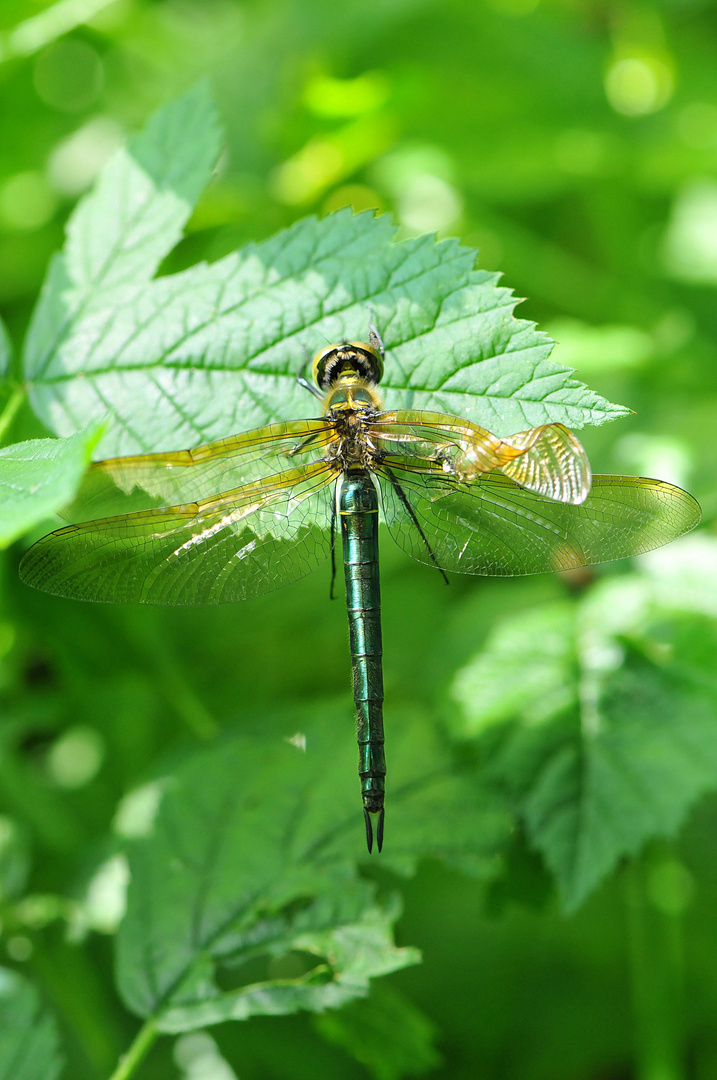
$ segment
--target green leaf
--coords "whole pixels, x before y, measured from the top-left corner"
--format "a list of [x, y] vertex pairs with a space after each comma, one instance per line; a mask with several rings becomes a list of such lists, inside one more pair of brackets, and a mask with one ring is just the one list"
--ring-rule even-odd
[[573, 611], [568, 603], [541, 606], [497, 625], [485, 649], [474, 661], [457, 673], [453, 685], [453, 696], [462, 706], [460, 721], [461, 733], [478, 734], [488, 726], [521, 716], [527, 725], [534, 725], [553, 716], [576, 699], [573, 675]]
[[[386, 750], [389, 771], [386, 807], [386, 834], [380, 867], [405, 875], [414, 874], [420, 859], [431, 858], [477, 878], [491, 879], [499, 869], [498, 860], [514, 825], [503, 800], [496, 798], [473, 772], [460, 770], [447, 756], [445, 734], [416, 709], [400, 709], [393, 707], [388, 721]], [[354, 769], [353, 750], [350, 746], [350, 770]]]
[[367, 1067], [378, 1080], [398, 1080], [402, 1077], [422, 1074], [438, 1066], [441, 1059], [434, 1046], [435, 1026], [415, 1005], [393, 988], [379, 983], [372, 991], [370, 997], [353, 1002], [339, 1011], [325, 1014], [314, 1021], [316, 1027], [325, 1039], [342, 1047], [358, 1061]]
[[43, 439], [14, 444], [0, 449], [0, 547], [6, 546], [29, 529], [51, 516], [72, 499], [100, 436], [99, 428], [94, 427], [64, 439]]
[[153, 277], [162, 259], [176, 244], [198, 198], [207, 183], [218, 156], [220, 144], [219, 129], [206, 82], [158, 111], [149, 121], [146, 128], [113, 157], [104, 169], [94, 190], [79, 203], [68, 224], [65, 251], [54, 259], [32, 320], [25, 351], [25, 368], [28, 378], [42, 382], [57, 375], [58, 361], [81, 326], [91, 326], [94, 311], [109, 312], [122, 296], [137, 295]]
[[[163, 1030], [179, 1030], [257, 1014], [322, 1010], [365, 995], [371, 978], [417, 961], [416, 951], [394, 948], [390, 930], [398, 910], [376, 904], [373, 886], [357, 877], [354, 864], [367, 858], [357, 777], [354, 725], [343, 705], [327, 702], [275, 719], [286, 735], [268, 739], [237, 738], [188, 762], [166, 788], [152, 835], [132, 847], [128, 912], [119, 934], [118, 981], [125, 1002], [138, 1015], [155, 1017]], [[395, 718], [390, 741], [391, 780], [381, 867], [410, 873], [421, 855], [432, 855], [482, 874], [495, 873], [497, 851], [511, 824], [503, 809], [483, 793], [473, 777], [451, 777], [445, 761], [434, 752], [420, 717]], [[297, 974], [296, 954], [315, 958]]]
[[[667, 557], [646, 564], [646, 573], [599, 584], [582, 602], [545, 606], [503, 622], [482, 653], [457, 675], [451, 692], [459, 707], [459, 734], [482, 738], [492, 761], [488, 771], [511, 795], [525, 821], [529, 836], [553, 874], [567, 911], [574, 911], [622, 856], [636, 853], [649, 838], [675, 835], [696, 798], [717, 786], [717, 732], [714, 722], [717, 695], [717, 634], [712, 619], [688, 609], [712, 605], [704, 579], [701, 594], [678, 586], [696, 575], [693, 551], [706, 545], [703, 541], [673, 548], [671, 586], [649, 567], [664, 568]], [[717, 544], [708, 540], [714, 564]]]
[[[122, 996], [133, 1012], [156, 1018], [161, 1030], [182, 1031], [228, 1019], [336, 1007], [367, 992], [370, 978], [418, 961], [416, 950], [395, 948], [390, 927], [398, 913], [395, 905], [378, 907], [372, 897], [374, 889], [351, 871], [349, 857], [361, 833], [349, 827], [348, 799], [331, 775], [324, 785], [318, 769], [326, 773], [323, 755], [309, 743], [306, 753], [285, 740], [255, 741], [239, 738], [188, 763], [163, 799], [152, 835], [132, 848], [128, 911], [119, 935], [118, 980]], [[334, 814], [327, 817], [325, 801], [333, 801]], [[342, 837], [342, 852], [336, 852], [336, 833]]]
[[55, 1080], [59, 1075], [62, 1063], [60, 1058], [58, 1034], [54, 1018], [41, 1005], [36, 991], [28, 981], [17, 973], [8, 969], [0, 968], [0, 1080]]
[[[571, 377], [571, 370], [548, 359], [553, 343], [531, 323], [513, 318], [516, 299], [495, 274], [475, 269], [476, 253], [451, 239], [437, 242], [431, 235], [396, 243], [389, 218], [343, 210], [324, 219], [307, 218], [267, 241], [250, 245], [217, 262], [149, 281], [160, 257], [176, 242], [181, 224], [215, 153], [214, 127], [205, 98], [195, 94], [162, 111], [102, 176], [98, 190], [82, 201], [72, 219], [65, 251], [50, 272], [28, 342], [26, 368], [32, 405], [45, 423], [64, 436], [111, 409], [115, 422], [101, 443], [104, 455], [193, 446], [265, 423], [315, 414], [317, 408], [295, 379], [306, 359], [329, 341], [367, 338], [369, 320], [377, 322], [388, 348], [384, 389], [386, 406], [433, 409], [469, 417], [501, 435], [554, 420], [574, 427], [602, 423], [626, 413]], [[193, 128], [208, 127], [199, 142], [196, 162], [181, 119], [189, 109]], [[139, 226], [124, 206], [139, 207]]]

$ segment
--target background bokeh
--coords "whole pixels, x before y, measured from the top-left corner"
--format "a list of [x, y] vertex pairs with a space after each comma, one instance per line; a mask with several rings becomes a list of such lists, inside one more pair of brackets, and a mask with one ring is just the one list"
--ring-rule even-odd
[[[5, 0], [0, 7], [0, 304], [14, 341], [20, 343], [51, 255], [62, 243], [64, 219], [113, 150], [163, 102], [207, 74], [227, 133], [226, 153], [165, 273], [227, 252], [303, 217], [350, 205], [393, 213], [404, 237], [431, 231], [460, 237], [525, 300], [518, 312], [558, 339], [554, 356], [607, 398], [631, 406], [633, 418], [582, 433], [596, 471], [652, 475], [687, 486], [701, 501], [708, 531], [717, 511], [717, 355], [717, 12], [709, 0], [355, 0], [343, 4], [330, 0]], [[121, 796], [227, 728], [259, 725], [270, 710], [347, 694], [345, 612], [328, 602], [321, 575], [241, 608], [172, 612], [84, 608], [31, 593], [16, 582], [17, 551], [9, 551], [0, 566], [0, 848], [33, 896], [47, 899], [36, 919], [6, 924], [2, 960], [29, 971], [60, 1016], [73, 1080], [106, 1076], [136, 1027], [111, 988], [112, 825]], [[401, 888], [405, 906], [398, 937], [423, 949], [424, 964], [394, 976], [375, 991], [390, 1017], [393, 988], [414, 1005], [416, 1022], [436, 1042], [422, 1066], [433, 1077], [503, 1080], [709, 1080], [717, 1075], [717, 800], [709, 796], [698, 804], [679, 839], [656, 843], [599, 889], [574, 917], [561, 915], [547, 873], [518, 831], [504, 873], [486, 885], [427, 861]], [[591, 577], [510, 582], [458, 581], [449, 589], [387, 544], [383, 549], [387, 696], [396, 708], [436, 708], [455, 673], [481, 647], [496, 619], [591, 587]], [[301, 1016], [222, 1026], [195, 1042], [159, 1043], [140, 1076], [194, 1080], [369, 1075], [330, 1021]], [[73, 905], [92, 890], [92, 931], [80, 946], [66, 933]], [[12, 438], [43, 433], [27, 412], [19, 414]], [[379, 1080], [411, 1074], [388, 1060], [372, 1067]], [[645, 975], [648, 953], [658, 975]]]

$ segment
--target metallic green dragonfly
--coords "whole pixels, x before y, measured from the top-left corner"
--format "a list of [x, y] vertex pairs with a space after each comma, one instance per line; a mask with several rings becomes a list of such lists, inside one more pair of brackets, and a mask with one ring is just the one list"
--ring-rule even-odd
[[700, 507], [690, 495], [671, 484], [637, 477], [592, 476], [586, 454], [574, 434], [555, 422], [502, 439], [460, 417], [431, 412], [384, 410], [377, 389], [383, 373], [384, 347], [373, 326], [367, 342], [345, 342], [322, 348], [313, 359], [313, 384], [300, 376], [299, 381], [324, 401], [321, 417], [275, 424], [187, 451], [111, 459], [91, 465], [69, 518], [78, 521], [41, 539], [23, 557], [19, 574], [26, 583], [59, 596], [96, 602], [183, 605], [222, 603], [255, 597], [305, 576], [329, 557], [335, 572], [335, 534], [341, 529], [359, 748], [359, 771], [369, 852], [383, 841], [385, 774], [378, 540], [379, 509], [394, 541], [412, 557], [443, 572], [510, 576], [562, 570], [631, 556], [663, 545], [693, 528], [700, 520]]

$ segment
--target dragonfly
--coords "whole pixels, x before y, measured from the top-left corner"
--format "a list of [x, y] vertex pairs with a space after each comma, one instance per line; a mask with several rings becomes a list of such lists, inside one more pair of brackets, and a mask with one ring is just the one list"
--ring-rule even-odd
[[700, 506], [688, 493], [669, 483], [633, 476], [592, 475], [587, 455], [575, 435], [560, 423], [550, 423], [502, 438], [459, 416], [419, 410], [385, 410], [378, 389], [384, 371], [385, 349], [378, 330], [370, 325], [368, 341], [346, 341], [321, 348], [313, 359], [311, 381], [301, 371], [298, 382], [322, 400], [321, 416], [273, 424], [189, 450], [114, 458], [92, 464], [66, 517], [75, 522], [44, 537], [23, 556], [19, 573], [25, 583], [58, 596], [84, 601], [170, 605], [219, 604], [258, 596], [302, 578], [330, 558], [333, 591], [338, 533], [342, 546], [359, 756], [359, 773], [368, 851], [383, 846], [386, 763], [384, 749], [381, 602], [379, 572], [379, 517], [396, 543], [413, 558], [443, 573], [511, 576], [560, 571], [632, 556], [665, 544], [692, 529], [700, 519]]

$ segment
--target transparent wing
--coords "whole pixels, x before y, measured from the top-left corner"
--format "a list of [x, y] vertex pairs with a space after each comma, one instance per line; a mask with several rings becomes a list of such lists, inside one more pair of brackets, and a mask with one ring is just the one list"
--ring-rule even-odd
[[513, 576], [560, 570], [628, 557], [660, 546], [691, 530], [700, 520], [700, 506], [687, 492], [669, 484], [644, 478], [613, 476], [595, 476], [589, 496], [579, 505], [553, 501], [526, 490], [508, 478], [497, 473], [477, 479], [469, 485], [460, 485], [448, 478], [427, 477], [397, 464], [380, 469], [384, 516], [394, 541], [416, 560], [451, 571], [480, 575]]
[[556, 501], [578, 505], [584, 502], [591, 488], [592, 476], [588, 458], [581, 444], [572, 432], [561, 424], [553, 423], [514, 435], [502, 441], [520, 452], [514, 459], [500, 467], [502, 472], [526, 489]]
[[323, 456], [326, 445], [335, 435], [332, 425], [322, 418], [270, 425], [189, 450], [133, 456], [105, 460], [93, 464], [86, 473], [78, 495], [62, 516], [71, 521], [82, 521], [116, 514], [200, 501], [291, 468], [302, 462]]
[[450, 476], [464, 482], [471, 482], [483, 474], [499, 470], [525, 488], [551, 499], [576, 504], [583, 502], [590, 490], [591, 474], [588, 458], [578, 439], [563, 424], [550, 424], [502, 438], [455, 416], [419, 411], [401, 411], [382, 414], [370, 427], [371, 436], [380, 449], [391, 458], [401, 458], [415, 470], [427, 474]]
[[265, 593], [303, 577], [322, 563], [329, 552], [335, 470], [320, 462], [291, 470], [207, 500], [66, 526], [42, 539], [27, 552], [20, 565], [20, 577], [29, 585], [66, 598], [103, 602], [187, 605], [231, 602]]

